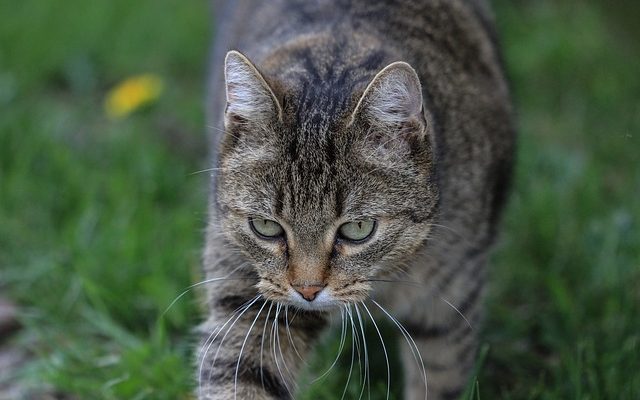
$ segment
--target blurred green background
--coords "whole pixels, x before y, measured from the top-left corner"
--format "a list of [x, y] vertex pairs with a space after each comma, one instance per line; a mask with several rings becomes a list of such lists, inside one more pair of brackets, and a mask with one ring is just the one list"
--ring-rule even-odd
[[[22, 354], [27, 360], [0, 373], [0, 398], [44, 398], [43, 390], [56, 398], [148, 399], [189, 399], [193, 384], [192, 353], [196, 343], [191, 331], [201, 318], [198, 291], [189, 292], [162, 318], [162, 311], [190, 284], [199, 280], [199, 261], [208, 185], [207, 174], [194, 173], [208, 166], [203, 103], [211, 19], [207, 0], [124, 0], [0, 1], [0, 296], [17, 303], [21, 330], [0, 338], [0, 352]], [[493, 261], [487, 316], [477, 371], [466, 398], [482, 399], [640, 399], [640, 33], [640, 2], [518, 0], [494, 2], [518, 113], [520, 139], [514, 190], [504, 222], [504, 231]], [[105, 116], [104, 98], [115, 84], [141, 73], [155, 73], [163, 79], [165, 89], [156, 102], [120, 120]], [[306, 399], [335, 399], [345, 383], [350, 357], [344, 356], [330, 375], [301, 395]], [[337, 348], [336, 338], [325, 340], [325, 350], [313, 362], [316, 373], [329, 367]], [[375, 372], [371, 398], [385, 398], [384, 368]], [[395, 374], [393, 398], [400, 399], [401, 375]], [[347, 394], [359, 393], [358, 382], [353, 381]], [[22, 394], [6, 390], [19, 387]]]

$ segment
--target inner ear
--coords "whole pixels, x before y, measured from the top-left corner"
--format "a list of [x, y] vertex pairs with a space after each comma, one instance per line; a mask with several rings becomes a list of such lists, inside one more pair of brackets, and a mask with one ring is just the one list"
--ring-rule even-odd
[[360, 118], [364, 119], [367, 123], [375, 128], [404, 130], [409, 127], [419, 127], [424, 122], [422, 94], [422, 89], [418, 75], [412, 67], [405, 62], [394, 62], [381, 70], [371, 81], [360, 98], [350, 118], [349, 125], [353, 124]]
[[227, 104], [225, 111], [225, 125], [241, 122], [246, 122], [261, 125], [266, 125], [274, 119], [281, 120], [282, 114], [282, 109], [273, 91], [262, 75], [249, 59], [237, 51], [233, 50], [228, 52], [225, 58], [225, 83]]

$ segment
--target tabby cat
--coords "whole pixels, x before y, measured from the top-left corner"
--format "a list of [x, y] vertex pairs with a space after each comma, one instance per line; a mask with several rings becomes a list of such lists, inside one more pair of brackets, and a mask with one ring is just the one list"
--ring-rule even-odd
[[[208, 93], [213, 154], [212, 185], [204, 262], [208, 315], [202, 326], [197, 368], [199, 399], [288, 399], [296, 396], [296, 380], [315, 343], [332, 317], [340, 323], [342, 348], [352, 342], [352, 376], [366, 387], [368, 354], [363, 337], [366, 324], [369, 350], [380, 347], [378, 325], [383, 319], [398, 332], [404, 369], [404, 397], [408, 399], [458, 399], [467, 386], [474, 360], [486, 265], [509, 182], [514, 144], [510, 99], [489, 9], [482, 0], [232, 0], [216, 4], [217, 28]], [[403, 385], [388, 379], [387, 385]]]

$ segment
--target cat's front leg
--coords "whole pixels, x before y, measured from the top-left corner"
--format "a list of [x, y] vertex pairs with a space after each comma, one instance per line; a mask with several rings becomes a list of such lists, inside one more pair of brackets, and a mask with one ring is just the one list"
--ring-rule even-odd
[[[464, 327], [457, 327], [448, 332], [424, 331], [424, 336], [415, 331], [411, 333], [418, 349], [423, 358], [426, 374], [416, 363], [413, 350], [405, 342], [402, 346], [402, 357], [405, 368], [405, 400], [455, 400], [460, 399], [466, 388], [476, 352], [476, 340], [475, 335]], [[425, 376], [427, 383], [429, 397], [425, 397]]]
[[[459, 400], [466, 389], [474, 365], [477, 346], [477, 333], [483, 310], [482, 306], [483, 278], [478, 273], [482, 268], [482, 262], [469, 261], [457, 276], [451, 278], [438, 293], [432, 294], [426, 298], [418, 296], [414, 302], [413, 312], [404, 320], [407, 331], [413, 340], [403, 341], [402, 348], [402, 356], [405, 373], [405, 400]], [[427, 374], [416, 361], [416, 356], [419, 352]], [[428, 389], [428, 397], [425, 397], [425, 377]], [[467, 275], [467, 271], [476, 273]]]
[[202, 326], [202, 339], [198, 360], [198, 398], [210, 400], [235, 399], [249, 400], [276, 399], [292, 399], [295, 392], [295, 381], [301, 366], [302, 360], [309, 351], [312, 343], [322, 330], [324, 323], [323, 317], [316, 313], [301, 312], [280, 304], [265, 300], [260, 296], [244, 296], [230, 292], [230, 294], [214, 299], [211, 316]]

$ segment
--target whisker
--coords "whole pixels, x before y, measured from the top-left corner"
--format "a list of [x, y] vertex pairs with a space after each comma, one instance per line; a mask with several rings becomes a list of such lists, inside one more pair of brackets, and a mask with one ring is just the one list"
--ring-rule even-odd
[[385, 357], [387, 372], [387, 392], [386, 396], [387, 400], [388, 400], [390, 392], [390, 383], [391, 377], [390, 372], [390, 368], [387, 350], [383, 337], [372, 314], [364, 302], [359, 303], [362, 305], [369, 316], [377, 332], [380, 339]]
[[256, 278], [248, 277], [242, 277], [230, 278], [229, 276], [238, 270], [247, 265], [241, 265], [232, 271], [225, 277], [212, 278], [201, 281], [193, 284], [189, 286], [173, 300], [161, 315], [160, 318], [163, 318], [173, 305], [178, 301], [191, 290], [197, 287], [210, 283], [226, 280], [250, 280]]
[[236, 367], [234, 381], [234, 399], [238, 398], [237, 397], [237, 389], [238, 373], [242, 354], [247, 341], [250, 334], [255, 324], [267, 303], [266, 300], [262, 306], [259, 310], [250, 326], [241, 346]]
[[203, 173], [216, 171], [217, 170], [222, 170], [222, 168], [212, 167], [214, 168], [208, 168], [192, 172], [187, 175], [190, 176], [191, 176]]
[[280, 338], [279, 331], [280, 333], [279, 324], [279, 315], [284, 305], [281, 305], [279, 309], [277, 311], [278, 320], [276, 323], [276, 338], [278, 347], [285, 371], [286, 371], [294, 385], [294, 390], [295, 388], [295, 381], [294, 376], [290, 369], [289, 368], [286, 363], [286, 360], [282, 351], [281, 343]]
[[[223, 325], [218, 328], [214, 329], [207, 339], [204, 344], [206, 346], [203, 353], [201, 362], [199, 366], [198, 381], [198, 386], [199, 396], [201, 391], [202, 383], [202, 374], [207, 355], [211, 347], [215, 341], [218, 336], [230, 321], [239, 313], [241, 313], [237, 316], [236, 320], [252, 305], [259, 299], [260, 295], [255, 296], [255, 297], [236, 309]], [[212, 366], [213, 369], [213, 363]]]
[[286, 305], [285, 308], [285, 321], [287, 334], [289, 341], [290, 342], [295, 353], [298, 357], [303, 363], [307, 364], [306, 360], [304, 360], [297, 349], [292, 337], [289, 326], [290, 322], [288, 318], [288, 305]]
[[[231, 331], [239, 319], [260, 299], [261, 295], [257, 295], [254, 299], [235, 319], [232, 323], [227, 329], [225, 333], [221, 339], [220, 343], [217, 348], [216, 351], [207, 380], [210, 381], [213, 373], [213, 367], [215, 364], [220, 351], [227, 336]], [[214, 342], [216, 338], [214, 337], [210, 345]], [[219, 335], [217, 333], [216, 337]]]
[[451, 303], [447, 300], [442, 297], [439, 298], [442, 300], [456, 311], [463, 319], [472, 331], [474, 329], [468, 319], [464, 316], [462, 312]]
[[360, 400], [364, 392], [365, 387], [364, 382], [366, 382], [366, 384], [368, 395], [369, 400], [370, 398], [370, 379], [369, 362], [368, 351], [365, 334], [363, 321], [357, 304], [354, 304], [354, 306], [362, 335], [365, 366], [365, 380], [363, 383], [363, 387], [359, 398]]
[[349, 303], [347, 310], [348, 315], [351, 323], [352, 329], [352, 334], [354, 335], [355, 339], [356, 350], [358, 357], [358, 367], [360, 380], [364, 382], [365, 375], [363, 374], [362, 357], [363, 356], [360, 350], [360, 346], [361, 346], [359, 333], [354, 321], [353, 314], [351, 309], [351, 305]]
[[260, 360], [260, 367], [261, 381], [263, 389], [264, 390], [266, 390], [264, 386], [263, 360], [264, 339], [266, 335], [266, 329], [268, 322], [274, 303], [272, 302], [271, 301], [269, 308], [265, 321], [264, 325], [261, 339]]
[[416, 361], [421, 367], [423, 373], [423, 377], [425, 388], [425, 400], [427, 399], [428, 391], [428, 386], [427, 381], [426, 370], [423, 359], [417, 346], [417, 345], [412, 337], [403, 325], [394, 317], [381, 306], [376, 300], [370, 299], [396, 326], [400, 331], [404, 337]]
[[[207, 123], [206, 128], [213, 129], [217, 130], [223, 133], [226, 133], [226, 130], [219, 127], [212, 125], [208, 124]], [[230, 133], [228, 134], [233, 136], [233, 134]], [[234, 137], [236, 137], [235, 135]]]
[[[188, 174], [188, 176], [192, 176], [208, 172], [212, 172], [218, 170], [222, 170], [222, 168], [207, 168], [209, 169], [205, 169], [193, 172]], [[240, 171], [239, 172], [237, 168], [235, 169], [229, 169], [230, 172], [237, 176], [241, 176], [247, 179], [251, 179], [251, 176], [247, 174]]]
[[322, 374], [313, 380], [312, 383], [314, 383], [318, 381], [328, 374], [336, 365], [342, 353], [346, 339], [346, 328], [344, 320], [344, 312], [345, 311], [341, 310], [341, 338], [339, 348], [336, 357], [333, 362], [327, 370]]
[[[355, 351], [355, 339], [353, 321], [351, 318], [351, 333], [352, 338], [351, 351], [351, 361], [348, 376], [341, 398], [341, 400], [344, 400], [344, 397], [346, 394], [351, 377], [353, 368]], [[344, 306], [345, 320], [345, 325], [347, 321], [348, 323], [347, 315], [348, 311], [346, 306]]]
[[[216, 336], [237, 314], [239, 312], [248, 306], [251, 301], [256, 298], [249, 300], [234, 310], [231, 315], [226, 321], [223, 325], [215, 327], [202, 346], [208, 345], [210, 341], [215, 340]], [[202, 362], [203, 362], [209, 348], [208, 346], [203, 353], [203, 358]]]
[[276, 348], [276, 336], [277, 326], [281, 304], [277, 303], [275, 313], [274, 320], [272, 324], [271, 334], [270, 337], [272, 348], [273, 355], [276, 366], [281, 378], [290, 397], [294, 397], [285, 378], [278, 362], [278, 358]]
[[204, 349], [199, 368], [198, 379], [198, 387], [199, 397], [201, 397], [202, 379], [202, 372], [206, 358], [206, 354], [207, 354], [210, 347], [210, 340], [213, 344], [212, 337], [214, 341], [215, 339], [214, 335], [217, 335], [234, 317], [241, 309], [236, 309], [223, 325], [215, 328], [208, 337], [205, 341], [203, 345]]
[[293, 323], [298, 314], [300, 309], [296, 308], [290, 321], [290, 323]]

